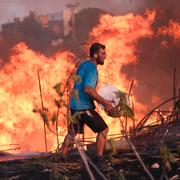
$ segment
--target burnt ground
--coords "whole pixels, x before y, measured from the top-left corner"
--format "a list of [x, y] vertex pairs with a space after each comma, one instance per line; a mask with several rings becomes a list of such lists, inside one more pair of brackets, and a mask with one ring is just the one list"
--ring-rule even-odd
[[[132, 142], [136, 145], [136, 148], [147, 167], [154, 177], [155, 179], [159, 180], [164, 170], [169, 178], [170, 179], [180, 179], [180, 158], [180, 123], [179, 119], [177, 120], [163, 125], [159, 125], [148, 127], [143, 131], [133, 138]], [[0, 179], [13, 179], [24, 180], [28, 179], [35, 180], [44, 179], [42, 180], [57, 179], [62, 179], [79, 180], [90, 179], [88, 174], [82, 161], [79, 155], [76, 150], [73, 150], [67, 157], [63, 158], [59, 155], [55, 153], [36, 155], [24, 158], [7, 160], [0, 162]], [[142, 180], [149, 179], [136, 157], [132, 150], [123, 151], [123, 152], [119, 150], [116, 154], [106, 154], [105, 158], [105, 162], [112, 168], [100, 169], [106, 177], [107, 179], [118, 180], [123, 179], [136, 180]], [[102, 179], [92, 167], [91, 168], [96, 179]], [[94, 155], [91, 153], [87, 152], [88, 155], [92, 160]], [[168, 128], [168, 132], [166, 136], [163, 135], [166, 133]], [[1, 155], [0, 159], [5, 156], [6, 155]]]

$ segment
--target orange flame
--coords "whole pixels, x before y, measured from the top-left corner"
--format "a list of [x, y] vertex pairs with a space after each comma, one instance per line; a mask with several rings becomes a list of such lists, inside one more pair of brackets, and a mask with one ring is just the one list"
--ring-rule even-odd
[[164, 35], [168, 35], [172, 37], [174, 41], [174, 43], [177, 43], [180, 39], [180, 23], [176, 22], [172, 20], [170, 20], [168, 26], [165, 26], [158, 29], [158, 35], [160, 34]]
[[[131, 63], [136, 63], [137, 59], [135, 54], [136, 50], [136, 45], [138, 40], [143, 37], [152, 37], [153, 33], [151, 26], [155, 17], [155, 11], [147, 11], [145, 17], [138, 15], [130, 14], [123, 16], [112, 16], [108, 14], [101, 16], [99, 25], [95, 27], [92, 31], [90, 35], [90, 44], [94, 41], [98, 41], [106, 45], [107, 51], [107, 58], [105, 62], [104, 66], [99, 68], [99, 87], [106, 83], [111, 84], [115, 86], [119, 89], [127, 93], [128, 93], [131, 82], [126, 77], [126, 75], [121, 73], [122, 66]], [[119, 133], [121, 129], [119, 121], [117, 119], [113, 119], [109, 117], [102, 112], [101, 113], [108, 124], [110, 128], [110, 134], [114, 134]], [[134, 97], [135, 105], [135, 111], [139, 119], [146, 110], [146, 106], [137, 101], [137, 97]], [[128, 126], [132, 126], [132, 121], [128, 122]], [[137, 81], [134, 82], [137, 83]]]
[[[73, 54], [68, 52], [60, 52], [56, 54], [53, 58], [48, 58], [40, 54], [36, 53], [29, 49], [24, 43], [20, 43], [13, 48], [11, 55], [10, 62], [5, 65], [0, 71], [1, 76], [0, 83], [0, 94], [1, 98], [0, 102], [1, 106], [0, 113], [0, 125], [1, 129], [0, 140], [0, 145], [7, 144], [21, 144], [21, 151], [44, 151], [43, 122], [39, 115], [32, 112], [33, 108], [37, 106], [41, 107], [40, 96], [39, 91], [37, 71], [40, 69], [41, 82], [45, 107], [47, 107], [52, 111], [55, 106], [53, 101], [56, 96], [56, 94], [52, 87], [59, 82], [65, 82], [67, 78], [66, 69], [74, 66], [72, 62], [74, 58]], [[50, 150], [54, 147], [55, 143], [55, 136], [48, 132], [48, 149]], [[65, 124], [62, 121], [61, 119], [61, 124]], [[60, 130], [64, 132], [62, 127]]]

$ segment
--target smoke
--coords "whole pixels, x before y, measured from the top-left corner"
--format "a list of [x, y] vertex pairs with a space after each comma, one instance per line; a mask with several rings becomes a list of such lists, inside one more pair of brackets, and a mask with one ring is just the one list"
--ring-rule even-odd
[[162, 0], [156, 1], [158, 0], [143, 0], [139, 1], [135, 0], [106, 0], [106, 3], [101, 0], [75, 0], [77, 1], [71, 0], [53, 0], [50, 2], [47, 0], [37, 0], [36, 2], [27, 0], [16, 0], [10, 1], [12, 0], [7, 0], [5, 1], [1, 1], [0, 4], [0, 24], [4, 23], [8, 21], [12, 21], [14, 17], [22, 17], [28, 14], [29, 10], [33, 10], [37, 11], [38, 14], [46, 14], [51, 12], [60, 11], [64, 9], [65, 9], [67, 3], [72, 3], [79, 2], [80, 4], [77, 10], [84, 8], [94, 7], [103, 9], [110, 12], [110, 13], [117, 14], [126, 14], [130, 12], [139, 13], [139, 12], [143, 12], [147, 9], [150, 9], [158, 7], [163, 8], [169, 9], [169, 8], [173, 7], [174, 11], [176, 11], [180, 9], [180, 4], [179, 0], [165, 0], [167, 1]]
[[151, 38], [143, 38], [138, 41], [136, 52], [137, 60], [136, 64], [130, 64], [126, 66], [123, 66], [122, 71], [124, 73], [127, 75], [128, 79], [137, 79], [138, 84], [137, 87], [134, 87], [134, 93], [138, 96], [140, 101], [148, 105], [149, 108], [151, 108], [159, 103], [164, 99], [169, 98], [173, 96], [173, 76], [175, 68], [176, 70], [176, 83], [177, 93], [180, 86], [180, 80], [178, 79], [180, 76], [180, 50], [180, 15], [179, 11], [180, 7], [180, 1], [158, 1], [158, 2], [146, 0], [143, 5], [143, 7], [150, 7], [156, 9], [156, 17], [152, 26], [154, 32], [154, 36]]

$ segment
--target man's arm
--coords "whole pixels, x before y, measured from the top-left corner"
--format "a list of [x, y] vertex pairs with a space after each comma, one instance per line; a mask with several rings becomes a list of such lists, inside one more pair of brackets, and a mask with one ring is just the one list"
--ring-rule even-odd
[[84, 91], [86, 93], [94, 99], [94, 100], [103, 105], [106, 111], [110, 112], [113, 108], [111, 101], [105, 99], [98, 94], [95, 89], [89, 86], [85, 86]]

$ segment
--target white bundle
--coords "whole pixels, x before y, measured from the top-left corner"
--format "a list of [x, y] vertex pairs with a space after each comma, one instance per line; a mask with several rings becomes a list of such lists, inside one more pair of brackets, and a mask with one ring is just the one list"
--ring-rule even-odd
[[[99, 95], [105, 99], [111, 101], [113, 106], [114, 106], [113, 111], [106, 114], [112, 117], [118, 117], [123, 116], [132, 117], [134, 115], [131, 108], [130, 107], [130, 101], [126, 94], [115, 87], [111, 85], [104, 85], [98, 92]], [[104, 109], [103, 105], [99, 104], [102, 109]]]

